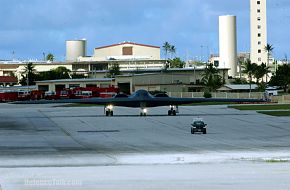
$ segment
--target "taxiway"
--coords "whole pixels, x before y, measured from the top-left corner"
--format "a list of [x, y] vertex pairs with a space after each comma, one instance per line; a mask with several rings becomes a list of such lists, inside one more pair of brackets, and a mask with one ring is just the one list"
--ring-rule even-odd
[[[53, 180], [61, 179], [65, 182], [80, 182], [68, 188], [73, 189], [113, 189], [117, 187], [121, 189], [132, 189], [136, 187], [143, 189], [166, 189], [168, 183], [175, 189], [191, 189], [195, 187], [213, 189], [241, 189], [253, 187], [270, 189], [276, 185], [277, 189], [286, 189], [290, 187], [290, 182], [285, 179], [289, 177], [290, 169], [290, 117], [274, 117], [260, 114], [253, 111], [241, 111], [228, 108], [224, 105], [214, 106], [183, 106], [179, 108], [179, 116], [167, 116], [167, 107], [151, 108], [146, 118], [138, 115], [139, 109], [116, 107], [113, 117], [104, 117], [103, 107], [66, 107], [51, 105], [22, 105], [0, 104], [0, 184], [3, 189], [39, 189], [40, 184], [42, 189], [68, 189], [66, 185], [53, 184]], [[190, 130], [190, 122], [195, 117], [201, 117], [208, 125], [208, 135], [199, 134], [191, 135]], [[39, 183], [42, 179], [51, 182], [45, 185]], [[210, 175], [211, 181], [205, 177]]]

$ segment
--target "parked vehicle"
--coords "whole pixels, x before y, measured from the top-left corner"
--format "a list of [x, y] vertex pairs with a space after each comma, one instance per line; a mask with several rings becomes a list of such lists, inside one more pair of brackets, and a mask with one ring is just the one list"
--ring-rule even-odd
[[21, 100], [25, 101], [26, 100], [30, 100], [30, 96], [31, 98], [30, 93], [32, 93], [28, 90], [19, 90], [18, 93], [18, 100], [23, 101]]
[[73, 99], [78, 98], [76, 99], [90, 98], [97, 97], [106, 98], [110, 98], [119, 93], [119, 88], [114, 86], [109, 86], [107, 87], [79, 87], [71, 89], [66, 88], [56, 91], [57, 92], [51, 91], [46, 91], [46, 92], [39, 90], [29, 90], [29, 89], [14, 91], [1, 91], [0, 94], [0, 102], [17, 101], [37, 100], [42, 99], [52, 100], [59, 99]]
[[205, 134], [207, 133], [207, 124], [205, 124], [203, 120], [199, 118], [196, 118], [195, 120], [194, 118], [191, 124], [192, 125], [191, 130], [191, 134], [196, 134], [194, 133], [199, 132]]
[[51, 91], [46, 91], [44, 95], [44, 99], [51, 100], [59, 99], [59, 96], [55, 93], [57, 92]]
[[16, 91], [0, 91], [0, 102], [4, 102], [17, 101], [18, 97], [18, 92]]

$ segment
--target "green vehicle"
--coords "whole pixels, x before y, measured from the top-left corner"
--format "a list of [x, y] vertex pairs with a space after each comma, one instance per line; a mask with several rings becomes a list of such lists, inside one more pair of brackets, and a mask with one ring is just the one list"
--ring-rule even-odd
[[192, 125], [191, 130], [191, 134], [196, 134], [194, 133], [199, 132], [205, 134], [207, 133], [207, 124], [203, 123], [205, 122], [200, 119], [194, 119], [191, 125]]

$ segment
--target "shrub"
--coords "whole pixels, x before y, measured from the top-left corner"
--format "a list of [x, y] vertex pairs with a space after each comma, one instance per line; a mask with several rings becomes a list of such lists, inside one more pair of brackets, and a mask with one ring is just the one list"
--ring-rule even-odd
[[211, 98], [212, 96], [212, 94], [210, 92], [206, 91], [205, 91], [203, 96], [206, 98]]

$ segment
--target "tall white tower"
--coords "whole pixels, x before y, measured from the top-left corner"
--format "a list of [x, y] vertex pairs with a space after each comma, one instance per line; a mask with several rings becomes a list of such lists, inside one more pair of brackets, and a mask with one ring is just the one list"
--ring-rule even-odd
[[219, 63], [219, 67], [224, 68], [230, 68], [228, 75], [233, 77], [236, 76], [237, 70], [237, 43], [236, 16], [230, 15], [226, 15], [224, 16], [220, 16], [219, 19], [219, 58], [220, 56]]
[[251, 33], [251, 62], [260, 65], [262, 62], [265, 63], [267, 62], [267, 53], [264, 49], [267, 44], [267, 21], [266, 4], [266, 0], [250, 0], [250, 5]]

